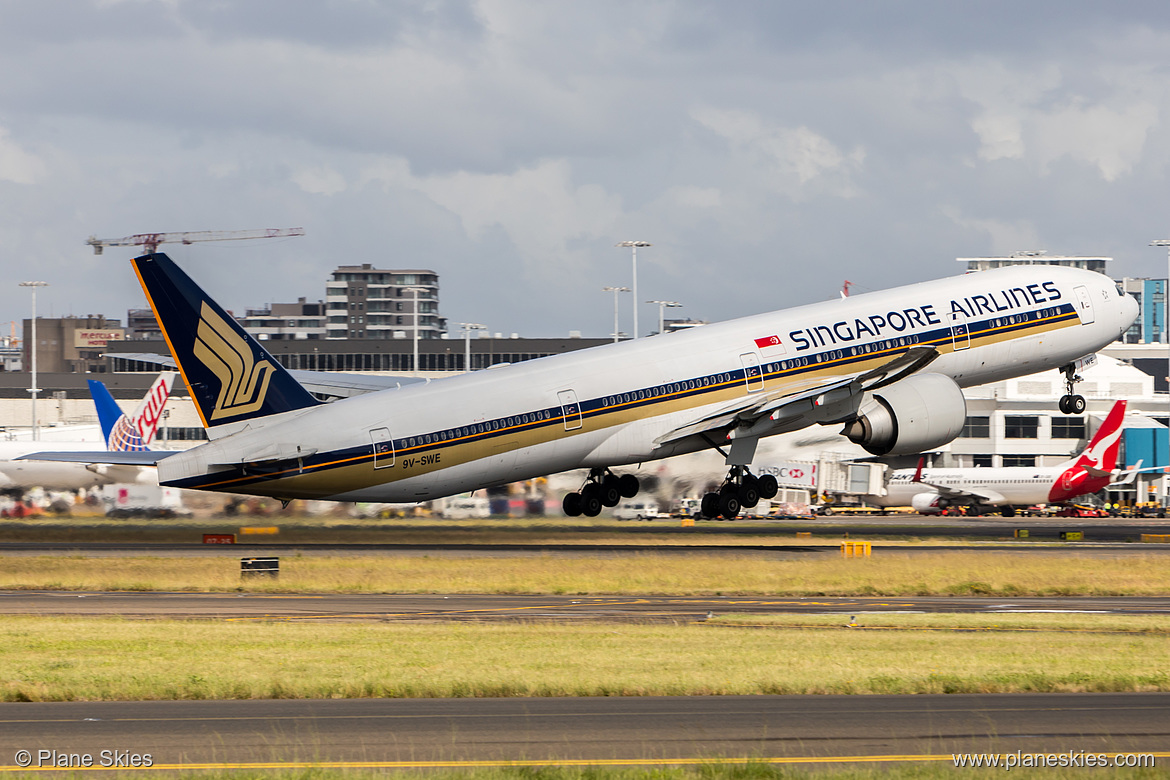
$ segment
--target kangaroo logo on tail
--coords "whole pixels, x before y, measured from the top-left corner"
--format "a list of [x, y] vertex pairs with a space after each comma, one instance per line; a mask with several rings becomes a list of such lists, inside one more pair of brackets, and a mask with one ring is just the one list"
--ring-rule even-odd
[[1086, 449], [1082, 452], [1075, 465], [1083, 468], [1093, 476], [1104, 476], [1112, 472], [1116, 467], [1123, 430], [1123, 421], [1127, 403], [1123, 400], [1118, 400], [1114, 405]]
[[220, 381], [220, 389], [210, 419], [256, 412], [263, 406], [268, 387], [275, 368], [268, 360], [256, 361], [251, 347], [204, 301], [193, 353]]
[[1123, 429], [1124, 416], [1127, 402], [1119, 399], [1115, 404], [1085, 450], [1073, 461], [1067, 462], [1059, 479], [1054, 483], [1049, 492], [1049, 502], [1065, 501], [1079, 495], [1095, 492], [1107, 486], [1114, 477]]

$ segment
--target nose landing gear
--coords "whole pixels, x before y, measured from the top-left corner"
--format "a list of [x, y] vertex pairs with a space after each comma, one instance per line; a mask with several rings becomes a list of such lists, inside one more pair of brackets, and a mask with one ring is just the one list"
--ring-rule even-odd
[[569, 493], [563, 499], [562, 508], [567, 516], [572, 517], [583, 515], [587, 517], [597, 517], [603, 508], [616, 506], [622, 498], [634, 498], [640, 490], [639, 480], [632, 474], [617, 475], [608, 469], [595, 468], [591, 470], [589, 475], [579, 492]]
[[735, 520], [742, 508], [754, 508], [761, 499], [770, 499], [778, 493], [778, 482], [773, 475], [756, 476], [751, 474], [745, 466], [733, 466], [718, 492], [704, 494], [700, 508], [703, 515], [714, 518], [721, 517], [728, 520]]
[[1075, 393], [1075, 382], [1082, 381], [1082, 377], [1076, 374], [1076, 365], [1071, 363], [1060, 368], [1065, 377], [1066, 394], [1062, 396], [1058, 404], [1059, 411], [1065, 414], [1083, 414], [1086, 408], [1086, 401], [1083, 396]]

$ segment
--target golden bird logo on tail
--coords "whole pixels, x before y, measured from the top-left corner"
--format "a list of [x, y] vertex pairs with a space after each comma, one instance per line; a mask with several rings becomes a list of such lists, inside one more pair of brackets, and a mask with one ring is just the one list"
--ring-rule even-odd
[[245, 340], [205, 302], [202, 306], [196, 341], [193, 348], [194, 355], [220, 380], [221, 385], [211, 419], [250, 413], [259, 410], [263, 405], [270, 381], [276, 369], [269, 360], [256, 361], [253, 352]]

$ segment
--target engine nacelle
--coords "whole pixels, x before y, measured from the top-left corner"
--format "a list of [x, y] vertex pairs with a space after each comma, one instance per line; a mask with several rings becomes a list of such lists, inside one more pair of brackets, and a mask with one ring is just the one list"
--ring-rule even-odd
[[936, 493], [921, 493], [913, 496], [911, 502], [911, 506], [918, 514], [925, 515], [939, 515], [944, 512], [949, 502]]
[[949, 443], [959, 435], [966, 421], [965, 399], [959, 386], [950, 378], [941, 374], [924, 373], [913, 375], [872, 393], [862, 403], [856, 420], [846, 424], [842, 434], [876, 456], [911, 454], [930, 450]]

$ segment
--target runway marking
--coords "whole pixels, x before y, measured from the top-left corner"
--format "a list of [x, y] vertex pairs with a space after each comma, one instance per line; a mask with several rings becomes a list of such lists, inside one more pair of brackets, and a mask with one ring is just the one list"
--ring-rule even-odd
[[983, 626], [960, 627], [902, 626], [871, 626], [840, 624], [778, 624], [714, 623], [706, 621], [693, 621], [690, 625], [703, 625], [715, 628], [724, 628], [828, 630], [847, 629], [854, 631], [927, 631], [960, 633], [969, 632], [1046, 632], [1135, 635], [1142, 636], [1156, 636], [1170, 634], [1170, 630], [1154, 630], [1148, 631], [1134, 630], [1051, 627], [1005, 627]]
[[574, 607], [604, 607], [654, 603], [644, 599], [636, 599], [632, 601], [594, 602], [577, 604], [571, 603], [529, 605], [529, 606], [444, 610], [413, 612], [384, 613], [378, 612], [356, 613], [340, 613], [290, 616], [278, 615], [249, 616], [226, 618], [225, 622], [316, 620], [346, 618], [366, 618], [377, 617], [384, 618], [407, 617], [446, 616], [485, 613], [504, 613], [531, 610], [549, 610], [566, 609]]

